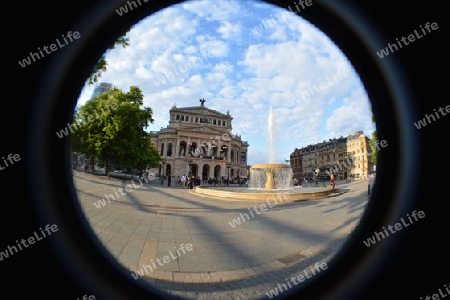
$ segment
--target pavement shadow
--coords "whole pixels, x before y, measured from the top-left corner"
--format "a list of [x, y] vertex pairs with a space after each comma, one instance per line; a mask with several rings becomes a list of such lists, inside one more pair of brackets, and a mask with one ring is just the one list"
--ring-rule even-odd
[[[263, 286], [260, 282], [266, 282], [268, 275], [271, 279], [272, 288], [267, 289], [275, 288], [277, 283], [286, 283], [284, 279], [304, 270], [317, 262], [323, 262], [324, 257], [329, 257], [337, 254], [336, 246], [343, 245], [348, 237], [342, 237], [332, 240], [334, 247], [324, 250], [310, 257], [299, 257], [298, 261], [290, 264], [286, 267], [243, 279], [218, 283], [184, 283], [167, 280], [152, 280], [152, 285], [163, 290], [171, 292], [187, 291], [196, 292], [207, 290], [221, 291], [234, 289], [229, 287], [235, 284], [241, 288], [253, 288]], [[206, 217], [182, 215], [175, 212], [165, 211], [164, 215], [182, 217], [201, 229], [200, 234], [208, 237], [208, 243], [213, 245], [218, 252], [223, 254], [220, 266], [225, 270], [241, 269], [261, 265], [261, 260], [256, 259], [254, 249], [239, 246], [251, 243], [251, 237], [246, 241], [238, 241], [221, 228], [208, 223]], [[307, 240], [309, 244], [316, 244], [328, 241], [330, 236], [315, 230], [313, 225], [303, 228], [290, 224], [288, 220], [273, 217], [269, 214], [263, 214], [252, 221], [262, 233], [270, 232], [276, 235], [283, 235], [282, 238], [290, 241], [301, 238]], [[170, 197], [176, 200], [214, 213], [227, 212], [249, 212], [244, 208], [225, 209], [207, 203], [193, 200], [176, 195], [161, 188], [152, 187], [153, 183], [144, 185], [149, 191], [156, 192], [162, 197]], [[361, 210], [361, 217], [367, 201], [361, 201], [362, 194], [352, 197], [344, 197], [340, 199], [334, 199], [326, 204], [326, 209], [321, 213], [330, 213], [340, 210], [350, 210], [354, 212]], [[141, 212], [159, 214], [163, 208], [157, 205], [147, 205], [131, 193], [127, 193], [127, 198], [132, 206]], [[320, 206], [325, 205], [323, 199], [310, 201], [292, 202], [278, 205], [270, 210], [276, 210], [289, 209], [295, 207]], [[355, 216], [330, 231], [334, 232], [342, 229], [356, 221], [360, 216]], [[192, 258], [191, 264], [202, 264], [202, 254], [198, 253], [197, 258]], [[111, 202], [111, 204], [119, 204], [119, 202]], [[251, 203], [250, 207], [258, 203]], [[242, 227], [241, 232], [246, 230]], [[83, 178], [79, 178], [83, 180], [90, 180]], [[111, 185], [103, 182], [101, 184]], [[227, 228], [231, 233], [231, 228]], [[228, 259], [228, 263], [223, 261]]]
[[[231, 280], [223, 282], [209, 283], [193, 283], [171, 282], [169, 285], [167, 280], [153, 279], [150, 280], [144, 277], [141, 278], [155, 288], [161, 289], [168, 293], [175, 294], [182, 292], [189, 292], [201, 295], [207, 291], [217, 291], [216, 299], [222, 299], [220, 295], [222, 293], [236, 291], [242, 292], [243, 289], [252, 289], [253, 299], [262, 299], [262, 297], [268, 297], [266, 293], [270, 293], [270, 290], [276, 289], [278, 284], [286, 284], [286, 278], [300, 274], [312, 266], [317, 263], [326, 263], [329, 267], [335, 254], [330, 252], [328, 248], [309, 257], [304, 257], [296, 262], [288, 265], [284, 268], [265, 272], [259, 275], [253, 276], [238, 280]], [[346, 237], [335, 240], [333, 248], [340, 247], [346, 242]], [[292, 287], [288, 292], [292, 292], [302, 287], [302, 282], [297, 285]], [[312, 277], [316, 278], [326, 273], [327, 269]], [[256, 295], [256, 288], [261, 294]], [[271, 277], [271, 281], [266, 280]], [[228, 299], [226, 295], [224, 299]]]

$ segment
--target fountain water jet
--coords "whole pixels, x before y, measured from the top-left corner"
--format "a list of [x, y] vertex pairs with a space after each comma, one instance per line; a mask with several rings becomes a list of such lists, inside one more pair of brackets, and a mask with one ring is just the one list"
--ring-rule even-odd
[[268, 163], [264, 164], [256, 164], [250, 168], [250, 174], [249, 187], [253, 189], [263, 189], [267, 190], [282, 189], [288, 189], [292, 188], [292, 176], [293, 174], [292, 169], [289, 165], [276, 163], [274, 146], [275, 138], [274, 131], [275, 133], [275, 123], [272, 106], [270, 108], [268, 119]]

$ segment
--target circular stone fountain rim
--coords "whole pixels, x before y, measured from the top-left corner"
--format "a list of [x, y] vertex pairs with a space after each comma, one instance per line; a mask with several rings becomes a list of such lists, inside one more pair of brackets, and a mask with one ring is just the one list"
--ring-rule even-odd
[[290, 168], [290, 165], [285, 164], [271, 163], [267, 163], [265, 164], [256, 164], [250, 168], [253, 169], [260, 169], [277, 168]]

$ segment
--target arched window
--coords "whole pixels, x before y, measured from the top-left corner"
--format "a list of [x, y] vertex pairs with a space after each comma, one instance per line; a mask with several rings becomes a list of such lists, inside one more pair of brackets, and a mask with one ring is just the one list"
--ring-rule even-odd
[[181, 141], [179, 147], [180, 150], [179, 151], [178, 155], [181, 156], [186, 156], [186, 152], [187, 144], [185, 141]]

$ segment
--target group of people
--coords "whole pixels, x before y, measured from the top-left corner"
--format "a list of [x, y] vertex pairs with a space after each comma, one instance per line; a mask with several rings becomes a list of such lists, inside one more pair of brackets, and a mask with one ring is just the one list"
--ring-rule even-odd
[[[216, 178], [200, 179], [200, 177], [193, 175], [188, 177], [185, 173], [182, 177], [178, 176], [177, 181], [176, 179], [175, 184], [185, 188], [189, 188], [191, 189], [202, 184], [206, 185], [215, 186], [223, 185], [227, 186], [228, 184], [228, 180], [223, 178]], [[241, 179], [237, 181], [240, 186], [245, 185], [246, 185], [248, 180], [246, 179]], [[168, 182], [168, 186], [170, 186], [170, 182]]]
[[192, 189], [196, 186], [200, 185], [200, 180], [198, 177], [191, 175], [193, 176], [186, 176], [185, 174], [180, 178], [179, 183], [179, 185], [185, 188]]
[[293, 182], [294, 186], [298, 186], [303, 185], [301, 186], [306, 186], [308, 182], [308, 179], [304, 177], [305, 178], [301, 179], [294, 178]]
[[[300, 186], [298, 185], [307, 186], [308, 182], [308, 180], [305, 176], [302, 180], [301, 178], [300, 180], [295, 178], [293, 181], [294, 186]], [[330, 184], [334, 190], [335, 187], [336, 181], [335, 175], [333, 173], [330, 177]], [[318, 179], [316, 182], [316, 186], [318, 183]]]
[[[182, 177], [178, 176], [175, 182], [175, 184], [188, 189], [192, 189], [196, 186], [200, 186], [201, 184], [201, 179], [197, 176], [191, 175], [193, 176], [187, 176], [185, 173]], [[160, 181], [162, 186], [164, 184], [164, 180], [167, 179], [167, 186], [170, 187], [171, 185], [172, 177], [174, 176], [160, 176]], [[216, 186], [221, 183], [221, 181], [216, 179], [212, 179], [207, 180], [205, 184], [213, 185]]]

